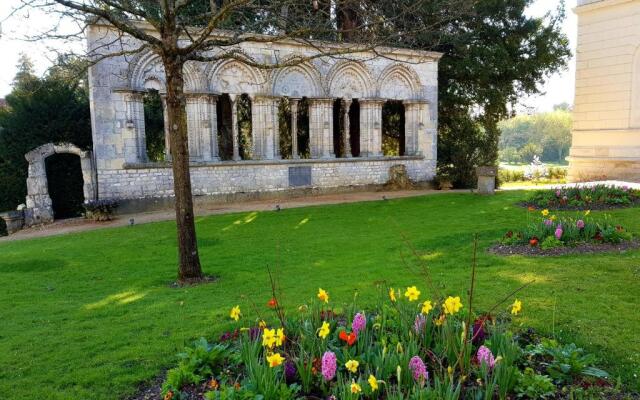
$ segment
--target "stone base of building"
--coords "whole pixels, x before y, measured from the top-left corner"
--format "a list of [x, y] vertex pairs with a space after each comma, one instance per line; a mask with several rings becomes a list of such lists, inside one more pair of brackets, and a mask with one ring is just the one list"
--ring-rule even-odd
[[[315, 187], [297, 188], [273, 191], [263, 191], [232, 193], [226, 193], [210, 195], [204, 195], [194, 196], [194, 209], [200, 210], [232, 203], [256, 201], [271, 201], [275, 202], [313, 196], [339, 194], [362, 192], [385, 191], [389, 190], [385, 185], [377, 184], [366, 185], [346, 186], [325, 188]], [[174, 197], [170, 196], [164, 197], [153, 197], [133, 199], [122, 199], [117, 210], [117, 215], [122, 215], [173, 209], [174, 205]], [[434, 189], [434, 184], [430, 181], [415, 183], [412, 188], [414, 190]]]
[[598, 158], [576, 157], [569, 157], [569, 167], [567, 179], [570, 182], [579, 182], [609, 180], [619, 180], [633, 182], [640, 182], [640, 158]]

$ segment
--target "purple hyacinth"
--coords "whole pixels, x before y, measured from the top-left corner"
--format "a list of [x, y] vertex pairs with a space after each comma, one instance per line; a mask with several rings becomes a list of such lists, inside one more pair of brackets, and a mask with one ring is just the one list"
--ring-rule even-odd
[[493, 369], [495, 365], [495, 359], [490, 349], [483, 345], [484, 346], [480, 346], [477, 352], [477, 360], [481, 366], [483, 362], [484, 363], [491, 369]]
[[558, 190], [556, 192], [556, 197], [560, 197], [561, 196], [561, 192], [562, 191]]
[[328, 381], [332, 380], [335, 376], [337, 365], [337, 361], [335, 353], [331, 352], [332, 351], [328, 351], [323, 354], [322, 361], [322, 374], [325, 380]]
[[297, 371], [295, 364], [293, 361], [286, 361], [284, 365], [284, 373], [286, 382], [294, 382], [296, 377]]
[[560, 240], [563, 234], [563, 229], [561, 225], [558, 225], [555, 231], [555, 236], [557, 240]]
[[544, 224], [548, 227], [552, 225], [553, 225], [553, 221], [550, 219], [545, 219], [544, 222]]
[[420, 334], [423, 332], [426, 325], [426, 317], [421, 314], [417, 314], [414, 323], [414, 330], [416, 334]]
[[409, 368], [412, 372], [414, 380], [417, 382], [424, 383], [428, 378], [428, 373], [425, 364], [419, 356], [415, 356], [410, 359]]
[[578, 220], [576, 223], [577, 228], [579, 229], [583, 229], [585, 226], [585, 222], [582, 220]]
[[484, 342], [484, 340], [487, 334], [485, 330], [484, 325], [485, 320], [481, 318], [479, 318], [475, 320], [473, 327], [473, 331], [472, 344], [477, 345]]
[[366, 328], [366, 319], [365, 315], [361, 313], [357, 313], [354, 317], [352, 324], [352, 331], [357, 335]]

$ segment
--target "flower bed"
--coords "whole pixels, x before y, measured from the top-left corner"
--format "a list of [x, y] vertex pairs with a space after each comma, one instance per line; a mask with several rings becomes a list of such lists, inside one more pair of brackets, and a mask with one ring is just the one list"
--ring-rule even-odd
[[627, 207], [640, 204], [640, 191], [629, 188], [625, 186], [620, 187], [608, 185], [596, 185], [592, 186], [579, 186], [564, 188], [541, 190], [534, 191], [523, 205], [540, 209], [565, 210], [586, 210], [605, 209]]
[[626, 231], [624, 227], [615, 223], [607, 216], [593, 217], [590, 211], [580, 212], [573, 217], [569, 216], [556, 217], [547, 209], [540, 211], [540, 216], [534, 216], [532, 221], [523, 229], [507, 231], [498, 244], [492, 247], [490, 251], [500, 254], [530, 254], [553, 255], [581, 252], [590, 252], [616, 249], [621, 250], [637, 247], [637, 243], [630, 232]]
[[564, 345], [539, 337], [530, 331], [515, 333], [510, 330], [510, 319], [518, 320], [524, 308], [520, 300], [505, 300], [497, 304], [490, 313], [476, 314], [469, 310], [470, 295], [466, 305], [459, 296], [440, 297], [434, 289], [434, 295], [439, 301], [426, 297], [416, 286], [402, 290], [381, 288], [381, 299], [375, 307], [363, 312], [354, 301], [345, 308], [331, 306], [329, 292], [320, 289], [315, 300], [299, 307], [295, 315], [287, 316], [274, 297], [264, 310], [252, 303], [253, 314], [260, 315], [269, 308], [274, 311], [273, 323], [246, 316], [238, 305], [228, 313], [236, 326], [213, 344], [201, 339], [181, 353], [178, 366], [170, 370], [160, 392], [165, 400], [188, 399], [341, 399], [423, 399], [562, 398], [557, 396], [587, 392], [596, 387], [599, 399], [608, 390], [614, 391], [605, 372], [595, 367], [596, 358], [573, 345]]

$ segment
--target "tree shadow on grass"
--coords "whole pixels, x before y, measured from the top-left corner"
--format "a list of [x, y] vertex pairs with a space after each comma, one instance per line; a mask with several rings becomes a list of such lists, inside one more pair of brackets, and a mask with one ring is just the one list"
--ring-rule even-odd
[[0, 264], [0, 273], [24, 273], [24, 274], [45, 272], [60, 269], [67, 265], [67, 262], [59, 259], [45, 259], [43, 260], [34, 260], [14, 262], [4, 263]]

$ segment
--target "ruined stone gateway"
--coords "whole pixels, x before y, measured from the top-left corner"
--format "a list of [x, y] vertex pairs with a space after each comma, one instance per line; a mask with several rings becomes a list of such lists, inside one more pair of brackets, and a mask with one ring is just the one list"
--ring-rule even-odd
[[[323, 57], [304, 64], [285, 68], [260, 70], [236, 60], [224, 60], [214, 63], [190, 62], [185, 69], [185, 86], [191, 174], [194, 196], [223, 197], [239, 193], [252, 194], [281, 194], [302, 189], [319, 191], [384, 184], [388, 181], [390, 167], [403, 165], [413, 182], [428, 182], [435, 176], [437, 140], [437, 72], [439, 53], [393, 48], [378, 49], [382, 57], [370, 52], [353, 53], [346, 59]], [[95, 181], [85, 194], [85, 201], [97, 199], [117, 199], [126, 205], [143, 208], [173, 197], [173, 187], [168, 140], [166, 139], [163, 159], [152, 161], [147, 152], [147, 138], [145, 132], [145, 93], [157, 91], [161, 99], [165, 90], [165, 79], [161, 60], [152, 52], [143, 52], [135, 55], [106, 58], [91, 67], [89, 76], [93, 140], [92, 168]], [[271, 43], [245, 42], [239, 46], [245, 58], [262, 63], [272, 63], [296, 56], [318, 54], [314, 47], [290, 41]], [[132, 49], [140, 44], [128, 36], [121, 40], [119, 33], [110, 26], [97, 23], [88, 30], [88, 47], [105, 53], [121, 51], [122, 41]], [[393, 103], [400, 112], [398, 142], [393, 154], [383, 154], [383, 106]], [[308, 148], [300, 151], [298, 142], [302, 124], [308, 132]], [[282, 155], [284, 129], [289, 130], [290, 152]], [[285, 105], [290, 112], [287, 126], [281, 126], [279, 115]], [[241, 101], [250, 112], [241, 126], [238, 105]], [[30, 209], [51, 208], [45, 200], [41, 205], [34, 196]], [[242, 143], [241, 129], [249, 130], [250, 144]], [[228, 160], [222, 158], [222, 142], [227, 143]]]

